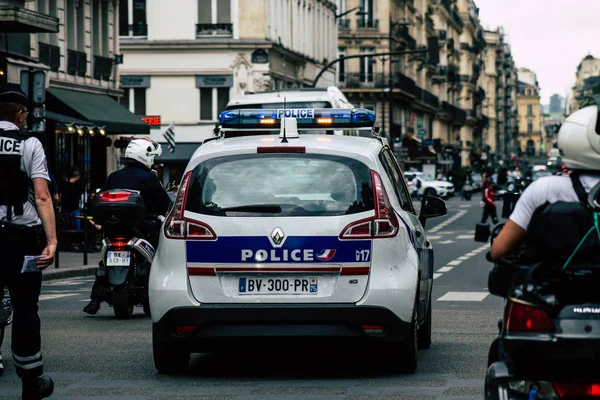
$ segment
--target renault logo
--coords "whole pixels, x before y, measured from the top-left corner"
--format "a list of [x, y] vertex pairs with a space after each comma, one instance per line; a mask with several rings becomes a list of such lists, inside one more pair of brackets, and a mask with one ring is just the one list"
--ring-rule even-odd
[[280, 228], [275, 228], [269, 237], [269, 239], [273, 247], [282, 247], [286, 238], [284, 233], [283, 232]]

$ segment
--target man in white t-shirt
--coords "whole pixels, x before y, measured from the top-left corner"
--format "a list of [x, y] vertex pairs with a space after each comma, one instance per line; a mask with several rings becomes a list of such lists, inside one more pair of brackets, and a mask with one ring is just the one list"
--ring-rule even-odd
[[[600, 180], [600, 105], [592, 105], [583, 108], [570, 115], [561, 127], [558, 137], [558, 146], [561, 152], [563, 162], [569, 170], [578, 172], [580, 181], [587, 194]], [[527, 230], [533, 214], [537, 209], [547, 203], [566, 202], [580, 202], [569, 176], [548, 176], [535, 181], [523, 192], [506, 224], [494, 242], [491, 249], [491, 256], [494, 262], [507, 255], [521, 243], [527, 234]]]

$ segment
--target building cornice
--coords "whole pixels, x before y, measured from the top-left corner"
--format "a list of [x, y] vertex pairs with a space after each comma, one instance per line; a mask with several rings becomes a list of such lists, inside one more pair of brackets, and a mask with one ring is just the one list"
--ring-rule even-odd
[[49, 87], [59, 88], [84, 92], [88, 93], [105, 95], [114, 96], [122, 96], [122, 90], [115, 88], [101, 87], [79, 84], [51, 78], [49, 82]]

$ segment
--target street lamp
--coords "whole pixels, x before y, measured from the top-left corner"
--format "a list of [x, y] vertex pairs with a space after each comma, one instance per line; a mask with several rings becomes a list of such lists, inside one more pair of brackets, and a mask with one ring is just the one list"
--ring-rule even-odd
[[368, 15], [368, 13], [364, 11], [363, 11], [361, 7], [356, 7], [349, 10], [338, 15], [335, 15], [335, 20], [336, 20], [356, 10], [361, 10], [357, 12], [356, 15], [361, 16]]

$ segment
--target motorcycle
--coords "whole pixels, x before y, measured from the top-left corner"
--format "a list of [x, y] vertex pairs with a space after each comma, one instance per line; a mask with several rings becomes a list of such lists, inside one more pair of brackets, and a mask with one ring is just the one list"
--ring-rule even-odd
[[[490, 293], [505, 299], [504, 318], [498, 323], [498, 336], [490, 346], [484, 392], [486, 400], [524, 400], [591, 397], [600, 395], [600, 380], [598, 376], [598, 361], [600, 357], [600, 294], [597, 289], [600, 284], [600, 268], [593, 265], [574, 268], [554, 268], [545, 263], [528, 260], [523, 247], [519, 251], [495, 264], [488, 278], [488, 286]], [[492, 244], [502, 228], [503, 224], [496, 227], [490, 236]]]
[[471, 185], [467, 183], [467, 184], [464, 185], [462, 189], [462, 197], [466, 200], [468, 201], [471, 200], [473, 188], [472, 185]]
[[103, 294], [102, 299], [112, 306], [115, 316], [120, 319], [126, 319], [131, 317], [135, 306], [142, 306], [145, 314], [150, 315], [148, 292], [148, 284], [150, 269], [155, 253], [155, 248], [148, 239], [160, 230], [160, 220], [144, 220], [145, 210], [143, 198], [137, 191], [119, 189], [101, 192], [95, 196], [92, 206], [92, 212], [94, 220], [103, 227], [104, 235], [102, 242], [101, 258], [97, 275], [107, 281], [110, 290]]

